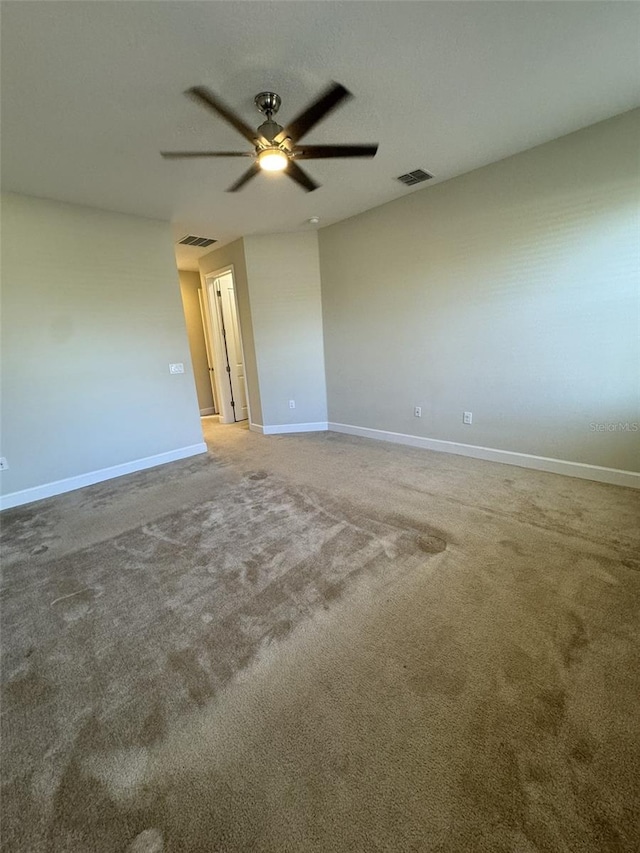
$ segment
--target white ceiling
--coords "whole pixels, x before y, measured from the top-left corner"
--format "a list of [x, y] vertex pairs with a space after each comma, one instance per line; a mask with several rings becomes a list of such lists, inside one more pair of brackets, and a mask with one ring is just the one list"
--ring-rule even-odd
[[[290, 2], [48, 2], [2, 2], [2, 167], [3, 189], [171, 221], [176, 239], [188, 233], [216, 237], [222, 243], [244, 234], [311, 228], [306, 220], [317, 214], [324, 226], [411, 192], [394, 179], [402, 173], [422, 167], [444, 180], [638, 106], [640, 4], [619, 2]], [[274, 89], [284, 100], [278, 118], [284, 125], [332, 80], [340, 81], [357, 96], [304, 137], [310, 143], [380, 142], [375, 160], [307, 162], [304, 166], [323, 186], [309, 195], [284, 176], [260, 175], [237, 195], [223, 192], [247, 166], [245, 160], [163, 161], [160, 149], [247, 149], [247, 142], [219, 119], [183, 96], [185, 88], [201, 83], [215, 90], [254, 127], [262, 120], [252, 103], [255, 93]], [[181, 249], [178, 266], [196, 270], [199, 250]]]

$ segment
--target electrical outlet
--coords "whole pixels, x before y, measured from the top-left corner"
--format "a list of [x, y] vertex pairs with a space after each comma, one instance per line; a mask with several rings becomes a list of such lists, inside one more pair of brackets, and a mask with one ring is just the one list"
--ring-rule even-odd
[[415, 406], [414, 409], [414, 415], [415, 417], [420, 418], [422, 413], [421, 411], [421, 407], [419, 406]]
[[7, 460], [5, 457], [0, 457], [0, 471], [5, 470], [9, 468]]
[[184, 363], [169, 363], [169, 370], [170, 374], [184, 374]]
[[289, 408], [291, 409], [295, 409], [295, 400], [289, 400]]
[[467, 425], [471, 425], [472, 423], [472, 412], [463, 412], [463, 423]]

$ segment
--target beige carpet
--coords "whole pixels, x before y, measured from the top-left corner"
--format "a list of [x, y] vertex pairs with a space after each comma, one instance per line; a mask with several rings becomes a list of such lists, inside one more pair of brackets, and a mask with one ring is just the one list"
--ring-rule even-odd
[[100, 853], [415, 851], [506, 853], [636, 851], [640, 819], [640, 495], [626, 489], [332, 434], [267, 437], [204, 419], [209, 454], [3, 513], [2, 684], [2, 850]]

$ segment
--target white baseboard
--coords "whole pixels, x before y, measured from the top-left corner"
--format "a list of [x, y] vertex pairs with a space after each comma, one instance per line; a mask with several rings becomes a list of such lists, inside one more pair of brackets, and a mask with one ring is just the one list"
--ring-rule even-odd
[[202, 408], [199, 410], [201, 418], [202, 417], [203, 417], [216, 414], [216, 410], [212, 407], [208, 407], [206, 408]]
[[292, 433], [323, 431], [327, 431], [328, 427], [327, 422], [318, 422], [314, 423], [289, 424], [273, 425], [266, 425], [261, 428], [262, 433], [266, 435]]
[[492, 461], [568, 476], [635, 488], [640, 488], [640, 473], [569, 461], [448, 441], [345, 424], [329, 422], [328, 429], [332, 431], [432, 450]]
[[193, 445], [91, 472], [0, 496], [0, 510], [22, 505], [85, 487], [100, 482], [199, 454], [207, 452], [207, 447], [205, 442]]

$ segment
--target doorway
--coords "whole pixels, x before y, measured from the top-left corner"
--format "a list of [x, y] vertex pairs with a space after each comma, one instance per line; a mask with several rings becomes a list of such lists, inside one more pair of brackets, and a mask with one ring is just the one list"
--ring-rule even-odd
[[228, 267], [205, 276], [205, 292], [202, 300], [205, 338], [212, 363], [213, 388], [215, 400], [221, 423], [231, 423], [247, 420], [249, 416], [249, 410], [246, 386], [243, 349], [238, 314], [233, 267]]

